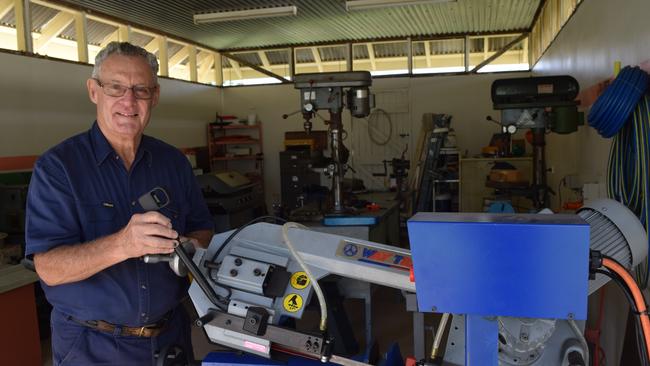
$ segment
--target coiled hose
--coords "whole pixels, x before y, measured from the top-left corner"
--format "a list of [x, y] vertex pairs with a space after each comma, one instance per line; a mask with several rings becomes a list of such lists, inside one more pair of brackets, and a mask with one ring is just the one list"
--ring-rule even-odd
[[[650, 209], [648, 166], [650, 159], [650, 140], [648, 135], [650, 131], [650, 97], [645, 94], [648, 87], [649, 75], [638, 67], [628, 67], [624, 67], [612, 83], [596, 101], [592, 107], [588, 117], [589, 124], [597, 130], [602, 137], [609, 138], [614, 136], [610, 151], [607, 172], [607, 184], [608, 196], [624, 204], [637, 215], [647, 231], [650, 226], [648, 216]], [[645, 261], [637, 270], [637, 281], [643, 289], [648, 285], [649, 262]]]
[[648, 74], [638, 67], [633, 67], [627, 66], [621, 70], [617, 77], [596, 101], [592, 107], [588, 116], [589, 124], [597, 130], [602, 137], [609, 138], [615, 135], [622, 127], [628, 119], [633, 110], [647, 89], [648, 79]]

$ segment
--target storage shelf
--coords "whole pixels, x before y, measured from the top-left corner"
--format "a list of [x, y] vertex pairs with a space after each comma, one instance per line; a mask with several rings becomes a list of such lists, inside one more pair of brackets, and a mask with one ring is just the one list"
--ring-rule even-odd
[[[207, 140], [210, 171], [222, 171], [235, 170], [247, 176], [264, 176], [263, 135], [263, 124], [260, 122], [254, 125], [240, 124], [236, 122], [235, 123], [223, 126], [212, 124], [207, 124]], [[240, 146], [242, 149], [233, 149], [233, 146]], [[235, 155], [236, 152], [247, 155]]]
[[215, 130], [221, 130], [219, 129], [227, 130], [248, 129], [258, 129], [260, 125], [254, 125], [234, 124], [229, 124], [231, 125], [219, 126], [214, 126], [213, 124], [212, 129]]
[[233, 140], [219, 141], [215, 141], [211, 142], [215, 145], [224, 145], [253, 144], [259, 144], [260, 142], [259, 140], [255, 139], [243, 139], [239, 140]]
[[251, 155], [247, 155], [245, 156], [235, 156], [229, 157], [225, 156], [221, 157], [221, 156], [212, 158], [213, 161], [220, 161], [241, 160], [257, 160], [255, 159], [263, 160], [263, 156]]

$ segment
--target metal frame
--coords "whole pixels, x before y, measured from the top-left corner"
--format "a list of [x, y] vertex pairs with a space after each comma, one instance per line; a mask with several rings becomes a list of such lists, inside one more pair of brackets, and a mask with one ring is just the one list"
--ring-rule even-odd
[[[467, 34], [460, 37], [450, 37], [446, 36], [433, 38], [410, 37], [399, 39], [370, 42], [350, 42], [318, 44], [314, 45], [288, 47], [289, 57], [288, 66], [290, 70], [289, 80], [293, 80], [296, 73], [296, 57], [295, 52], [296, 48], [306, 48], [311, 49], [318, 72], [326, 72], [324, 62], [320, 58], [318, 47], [346, 46], [345, 58], [337, 61], [346, 63], [346, 71], [353, 71], [354, 58], [352, 52], [353, 45], [365, 43], [368, 48], [368, 61], [375, 65], [381, 60], [375, 56], [373, 46], [376, 43], [407, 42], [407, 54], [405, 55], [407, 63], [407, 73], [396, 75], [386, 75], [395, 77], [400, 76], [416, 77], [436, 75], [454, 75], [475, 74], [482, 68], [495, 60], [521, 42], [529, 38], [530, 32], [521, 33], [513, 33], [487, 34], [482, 36], [486, 38], [513, 35], [517, 35], [517, 37], [475, 67], [470, 70], [470, 40], [481, 35], [471, 35]], [[464, 39], [464, 63], [465, 71], [446, 73], [414, 73], [415, 56], [413, 52], [413, 42], [423, 42], [442, 40], [448, 39]], [[221, 54], [229, 58], [236, 63], [238, 67], [242, 65], [279, 80], [284, 84], [290, 81], [273, 72], [256, 65], [251, 64], [237, 57], [237, 55], [230, 52], [222, 52]], [[239, 50], [235, 52], [239, 53], [256, 52], [265, 54], [266, 51], [285, 49], [284, 47], [274, 47], [257, 49]], [[242, 76], [242, 70], [235, 70], [242, 80], [246, 80]], [[528, 48], [522, 51], [530, 61]]]
[[[83, 33], [85, 19], [97, 20], [118, 26], [118, 34], [115, 38], [128, 40], [130, 32], [136, 29], [140, 32], [159, 38], [173, 40], [182, 44], [188, 48], [190, 60], [194, 60], [198, 54], [193, 54], [190, 49], [203, 50], [203, 52], [218, 54], [229, 58], [238, 64], [246, 67], [278, 80], [283, 83], [291, 82], [297, 66], [293, 50], [302, 45], [294, 45], [266, 47], [255, 49], [230, 49], [225, 52], [198, 44], [181, 37], [171, 36], [160, 30], [154, 30], [150, 28], [120, 20], [106, 14], [95, 12], [91, 12], [82, 7], [59, 0], [21, 0], [14, 3], [21, 5], [17, 13], [28, 13], [20, 11], [28, 8], [30, 3], [46, 6], [66, 13], [73, 14], [78, 30]], [[418, 77], [423, 76], [438, 75], [438, 73], [413, 73], [414, 56], [412, 42], [449, 39], [450, 38], [465, 38], [467, 44], [469, 34], [459, 34], [434, 35], [428, 36], [423, 35], [406, 38], [369, 39], [352, 41], [315, 43], [301, 46], [310, 47], [332, 46], [339, 44], [347, 45], [347, 57], [341, 61], [346, 63], [348, 72], [353, 70], [352, 45], [361, 42], [369, 45], [377, 42], [408, 41], [408, 53], [406, 57], [408, 70], [406, 74], [390, 75], [391, 77], [398, 76]], [[472, 37], [481, 36], [485, 37], [521, 33], [519, 37], [510, 45], [505, 47], [473, 69], [469, 71], [469, 48], [465, 46], [465, 72], [442, 73], [446, 75], [476, 73], [484, 66], [495, 60], [514, 45], [528, 37], [529, 41], [528, 52], [529, 66], [533, 65], [535, 60], [531, 58], [533, 51], [533, 37], [531, 32], [540, 20], [540, 13], [549, 0], [543, 0], [540, 5], [529, 28], [514, 30], [510, 32], [485, 32], [471, 35]], [[244, 51], [254, 51], [261, 54], [269, 49], [288, 48], [290, 57], [287, 65], [291, 70], [290, 77], [284, 77], [275, 73], [267, 68], [251, 64], [238, 58], [236, 53]], [[37, 47], [24, 29], [28, 29], [29, 17], [19, 16], [17, 27], [18, 37], [18, 50], [23, 52], [32, 53]], [[205, 74], [200, 59], [190, 63], [189, 81], [197, 82]], [[88, 52], [87, 45], [81, 45], [86, 37], [82, 34], [79, 38], [78, 59], [82, 62], [87, 62]], [[222, 86], [223, 68], [215, 67], [215, 81], [218, 86]], [[161, 76], [167, 76], [170, 70], [161, 60]], [[373, 55], [369, 55], [372, 64]]]

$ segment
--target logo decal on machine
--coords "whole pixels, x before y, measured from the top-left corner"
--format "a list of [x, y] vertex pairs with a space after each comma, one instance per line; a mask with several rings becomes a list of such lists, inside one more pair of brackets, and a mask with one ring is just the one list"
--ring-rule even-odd
[[381, 249], [364, 245], [359, 243], [353, 243], [348, 241], [342, 240], [337, 249], [337, 256], [352, 260], [359, 261], [371, 264], [391, 267], [402, 270], [409, 270], [412, 266], [412, 261], [410, 256], [384, 249]]
[[283, 304], [285, 310], [289, 312], [295, 312], [299, 311], [302, 307], [303, 303], [303, 300], [301, 296], [297, 294], [291, 293], [284, 297]]
[[290, 283], [293, 288], [300, 290], [304, 289], [309, 285], [310, 281], [305, 272], [301, 271], [293, 273], [293, 274], [290, 279]]

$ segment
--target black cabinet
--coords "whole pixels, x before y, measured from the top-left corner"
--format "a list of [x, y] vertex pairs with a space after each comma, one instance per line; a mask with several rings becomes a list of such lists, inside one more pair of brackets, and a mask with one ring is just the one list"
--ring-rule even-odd
[[302, 207], [314, 199], [314, 195], [315, 187], [320, 186], [320, 177], [322, 170], [322, 159], [316, 158], [310, 150], [301, 150], [293, 151], [289, 150], [280, 152], [281, 186], [282, 204], [286, 209], [291, 210]]

